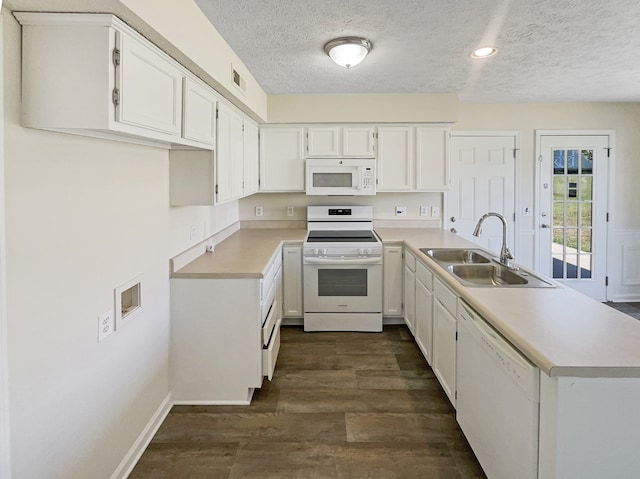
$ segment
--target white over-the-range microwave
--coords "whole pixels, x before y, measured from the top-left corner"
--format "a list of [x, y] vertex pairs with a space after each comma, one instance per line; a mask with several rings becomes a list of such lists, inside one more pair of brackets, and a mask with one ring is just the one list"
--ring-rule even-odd
[[308, 158], [306, 162], [306, 195], [376, 195], [375, 159], [371, 158]]

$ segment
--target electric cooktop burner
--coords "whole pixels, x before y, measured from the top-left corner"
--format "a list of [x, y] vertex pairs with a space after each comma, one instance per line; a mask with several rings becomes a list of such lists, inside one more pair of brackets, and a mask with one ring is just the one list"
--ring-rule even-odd
[[307, 243], [322, 242], [376, 242], [378, 241], [373, 232], [369, 230], [313, 230], [308, 232]]

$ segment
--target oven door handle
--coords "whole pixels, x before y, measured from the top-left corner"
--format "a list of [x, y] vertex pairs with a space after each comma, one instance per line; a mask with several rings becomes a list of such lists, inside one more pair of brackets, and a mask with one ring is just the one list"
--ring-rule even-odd
[[329, 264], [333, 265], [348, 264], [382, 264], [382, 257], [355, 258], [351, 259], [347, 258], [326, 258], [308, 257], [304, 257], [304, 264]]

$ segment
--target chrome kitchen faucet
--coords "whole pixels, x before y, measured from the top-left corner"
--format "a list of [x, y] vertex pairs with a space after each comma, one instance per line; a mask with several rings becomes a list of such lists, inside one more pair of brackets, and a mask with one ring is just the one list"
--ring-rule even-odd
[[500, 263], [510, 269], [515, 270], [520, 269], [513, 263], [514, 258], [507, 245], [507, 222], [503, 215], [495, 212], [489, 212], [482, 216], [479, 220], [473, 232], [473, 236], [480, 237], [482, 223], [490, 216], [494, 216], [498, 218], [502, 221], [503, 229], [503, 237], [500, 255]]

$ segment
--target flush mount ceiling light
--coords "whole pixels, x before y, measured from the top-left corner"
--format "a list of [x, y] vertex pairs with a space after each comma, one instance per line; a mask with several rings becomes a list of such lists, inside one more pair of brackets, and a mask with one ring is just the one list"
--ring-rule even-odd
[[330, 41], [324, 45], [324, 51], [335, 63], [348, 69], [362, 62], [372, 48], [372, 43], [368, 40], [358, 37], [341, 37]]
[[470, 56], [473, 58], [486, 58], [491, 57], [497, 54], [497, 49], [493, 47], [483, 47], [476, 49]]

